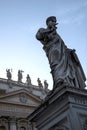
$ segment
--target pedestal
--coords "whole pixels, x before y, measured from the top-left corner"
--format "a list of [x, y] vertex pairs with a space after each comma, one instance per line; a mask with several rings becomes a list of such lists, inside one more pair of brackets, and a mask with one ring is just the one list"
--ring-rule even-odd
[[39, 108], [35, 111], [28, 117], [31, 122], [36, 122], [36, 126], [38, 130], [87, 130], [87, 90], [83, 89], [75, 88], [65, 85], [63, 86], [57, 87], [55, 90], [51, 91]]

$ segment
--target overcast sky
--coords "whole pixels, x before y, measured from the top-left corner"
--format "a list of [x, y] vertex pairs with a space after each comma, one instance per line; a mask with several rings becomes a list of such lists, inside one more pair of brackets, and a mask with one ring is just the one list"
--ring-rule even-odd
[[58, 24], [58, 28], [57, 31], [64, 41], [68, 48], [75, 49], [77, 53], [85, 73], [85, 74], [87, 78], [87, 24], [87, 0], [0, 0], [0, 78], [6, 78], [6, 69], [11, 69], [12, 67], [12, 78], [13, 80], [17, 80], [17, 73], [20, 68], [24, 71], [23, 76], [23, 82], [27, 81], [26, 80], [26, 75], [29, 74], [31, 78], [32, 84], [38, 85], [37, 84], [37, 80], [38, 76], [41, 79], [42, 83], [46, 79], [49, 85], [49, 88], [52, 88], [52, 76], [51, 78], [49, 63], [41, 44], [35, 37], [36, 33], [40, 27], [46, 27], [45, 20], [46, 22], [46, 18], [53, 15], [57, 17]]

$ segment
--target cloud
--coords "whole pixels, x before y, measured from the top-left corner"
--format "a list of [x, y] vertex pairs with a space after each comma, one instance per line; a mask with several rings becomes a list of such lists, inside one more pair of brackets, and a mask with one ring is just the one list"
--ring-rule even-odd
[[62, 24], [74, 24], [81, 25], [84, 21], [85, 23], [85, 18], [87, 17], [86, 14], [87, 10], [86, 12], [87, 8], [87, 1], [82, 0], [84, 1], [83, 2], [81, 1], [77, 2], [79, 1], [75, 2], [71, 3], [72, 4], [68, 3], [68, 6], [64, 6], [64, 8], [61, 12], [61, 9], [59, 13], [58, 11], [59, 14], [56, 15], [60, 18], [59, 23]]
[[57, 10], [57, 15], [59, 16], [63, 16], [74, 13], [78, 12], [78, 11], [86, 8], [87, 10], [87, 1], [78, 1], [80, 2], [76, 1], [71, 2], [73, 3], [69, 2], [67, 2], [66, 6], [64, 3], [64, 7], [63, 5], [59, 10], [58, 12]]
[[78, 14], [74, 16], [70, 16], [66, 18], [61, 20], [60, 23], [61, 24], [74, 24], [81, 25], [83, 22], [85, 18], [85, 14]]

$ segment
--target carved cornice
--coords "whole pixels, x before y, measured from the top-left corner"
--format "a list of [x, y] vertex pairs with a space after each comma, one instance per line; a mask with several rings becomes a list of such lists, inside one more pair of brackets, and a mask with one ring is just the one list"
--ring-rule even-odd
[[21, 89], [19, 90], [14, 91], [4, 94], [6, 95], [1, 95], [0, 98], [0, 100], [4, 98], [8, 97], [19, 94], [24, 93], [28, 95], [32, 98], [39, 102], [41, 102], [41, 99], [37, 96], [31, 93], [29, 93], [31, 92], [26, 89]]
[[9, 85], [10, 88], [17, 86], [19, 87], [23, 87], [24, 89], [24, 87], [30, 89], [34, 89], [39, 91], [44, 90], [47, 94], [49, 91], [48, 89], [47, 91], [44, 89], [40, 89], [39, 86], [35, 85], [32, 84], [28, 85], [25, 83], [21, 82], [19, 83], [18, 81], [10, 80], [8, 82], [8, 79], [0, 78], [0, 83], [6, 84]]
[[76, 105], [82, 104], [83, 105], [87, 105], [87, 90], [83, 89], [80, 89], [72, 87], [65, 85], [66, 86], [61, 86], [49, 92], [48, 95], [42, 104], [28, 117], [30, 121], [36, 119], [40, 116], [41, 113], [45, 112], [46, 108], [47, 110], [49, 106], [50, 108], [50, 104], [51, 106], [53, 102], [58, 102], [56, 103], [60, 106], [59, 104], [63, 105], [71, 103], [72, 105], [75, 104], [73, 105], [77, 104]]
[[26, 117], [33, 112], [36, 108], [36, 107], [31, 106], [33, 107], [28, 106], [30, 107], [26, 106], [23, 106], [19, 105], [18, 107], [18, 105], [4, 104], [0, 104], [0, 115], [3, 116], [12, 116], [21, 117], [19, 118], [24, 117], [25, 118]]

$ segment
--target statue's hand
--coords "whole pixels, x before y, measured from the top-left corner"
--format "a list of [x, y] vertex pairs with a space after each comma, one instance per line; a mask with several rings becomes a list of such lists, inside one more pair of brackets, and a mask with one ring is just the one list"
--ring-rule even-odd
[[37, 40], [43, 40], [44, 38], [44, 36], [45, 32], [44, 34], [45, 30], [44, 28], [40, 28], [37, 33], [36, 36]]

